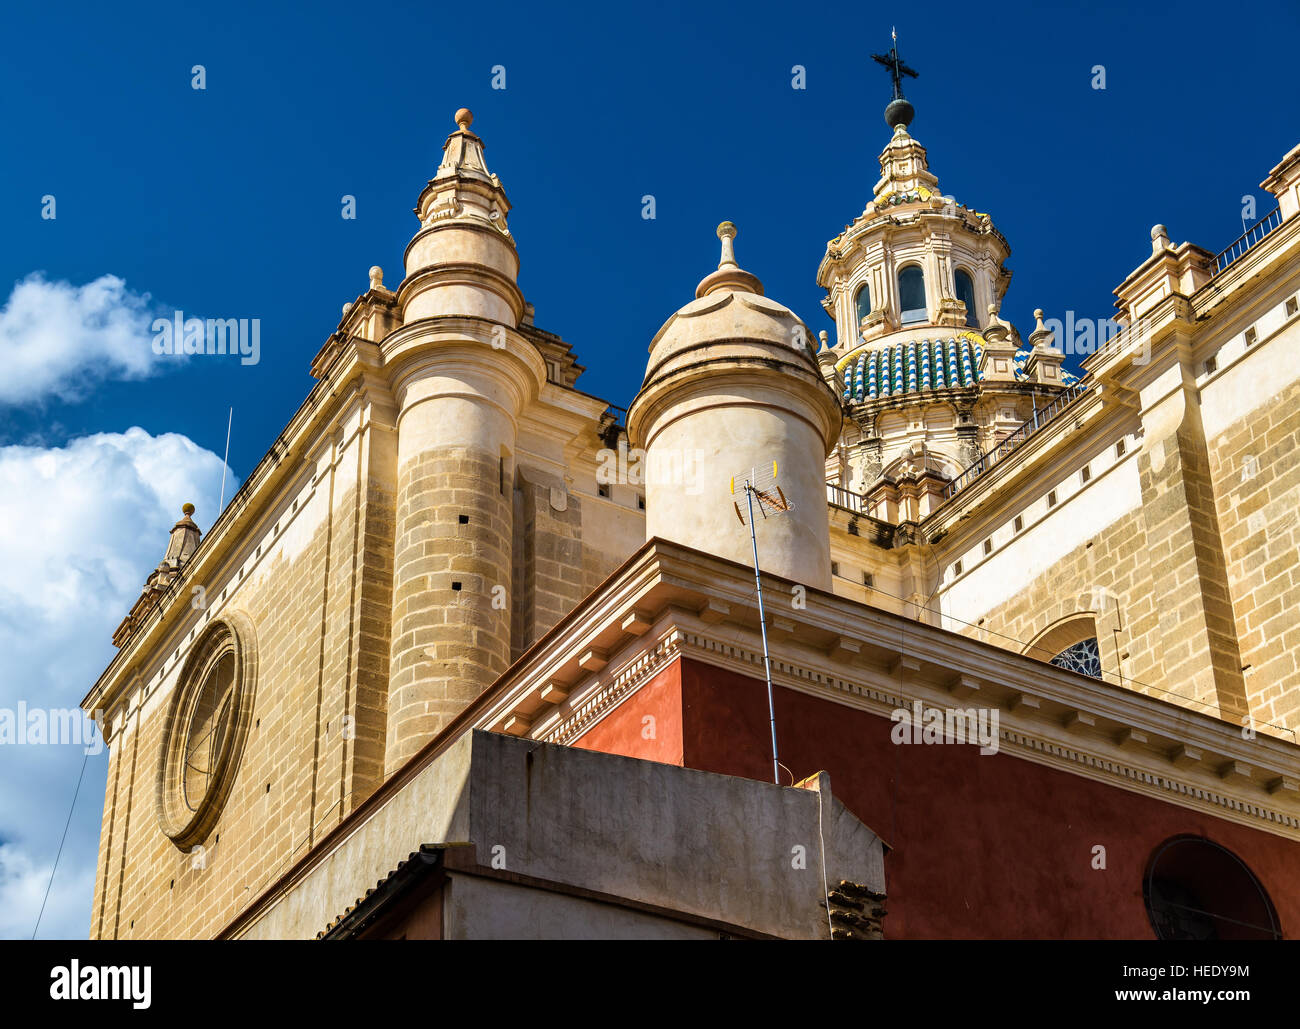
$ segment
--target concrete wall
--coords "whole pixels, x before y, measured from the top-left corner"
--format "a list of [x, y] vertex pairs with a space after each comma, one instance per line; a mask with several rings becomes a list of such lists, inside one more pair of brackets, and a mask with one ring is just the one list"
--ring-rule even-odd
[[618, 906], [514, 884], [475, 877], [451, 875], [443, 897], [443, 939], [458, 940], [678, 940], [719, 939], [718, 931]]
[[[824, 781], [819, 789], [791, 789], [652, 762], [475, 731], [441, 754], [296, 882], [243, 935], [260, 938], [312, 938], [421, 844], [472, 844], [479, 865], [784, 937], [817, 938], [827, 936], [821, 852], [824, 839], [826, 881], [845, 879], [884, 893], [883, 852], [879, 838], [844, 809]], [[446, 922], [451, 932], [529, 931], [557, 909], [538, 899], [522, 913], [495, 910], [507, 898], [493, 897], [490, 911], [465, 911]], [[630, 932], [636, 923], [619, 917], [609, 927]], [[576, 912], [564, 915], [574, 932]]]

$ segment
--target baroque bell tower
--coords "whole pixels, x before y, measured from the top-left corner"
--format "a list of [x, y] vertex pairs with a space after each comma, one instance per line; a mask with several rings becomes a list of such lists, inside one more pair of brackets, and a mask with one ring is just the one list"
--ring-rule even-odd
[[879, 157], [880, 176], [862, 213], [828, 244], [816, 278], [827, 293], [822, 305], [835, 323], [835, 341], [818, 354], [819, 366], [852, 414], [826, 472], [830, 481], [857, 496], [864, 512], [891, 522], [919, 521], [942, 501], [947, 485], [1074, 379], [1061, 370], [1062, 357], [1041, 322], [1025, 347], [1015, 327], [997, 315], [1013, 274], [1005, 265], [1011, 248], [988, 216], [942, 193], [923, 145], [908, 132], [916, 110], [902, 94], [902, 77], [918, 75], [899, 59], [896, 42], [889, 54], [874, 57], [891, 71], [894, 89], [883, 115], [893, 134]]

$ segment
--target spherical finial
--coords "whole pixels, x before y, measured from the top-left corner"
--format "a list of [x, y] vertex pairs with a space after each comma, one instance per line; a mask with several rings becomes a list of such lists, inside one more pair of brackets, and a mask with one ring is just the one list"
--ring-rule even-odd
[[368, 272], [370, 289], [376, 289], [382, 287], [383, 283], [383, 272], [381, 267], [376, 265], [371, 267]]
[[729, 221], [724, 221], [718, 225], [716, 232], [719, 239], [734, 239], [738, 233], [735, 225]]
[[347, 316], [351, 310], [353, 306], [352, 302], [348, 302], [342, 305], [342, 315]]
[[990, 303], [987, 308], [988, 315], [995, 316], [998, 312], [998, 306], [994, 303]]
[[1167, 227], [1162, 224], [1157, 224], [1151, 228], [1150, 235], [1153, 242], [1163, 237], [1167, 237], [1168, 233]]
[[473, 120], [473, 113], [467, 108], [461, 108], [455, 113], [454, 120], [461, 130], [468, 130]]
[[191, 503], [186, 502], [182, 508], [183, 515], [187, 517], [192, 516], [195, 510], [195, 506]]
[[1037, 322], [1042, 323], [1044, 313], [1042, 309], [1034, 309], [1034, 316]]
[[914, 117], [915, 113], [913, 105], [904, 98], [899, 97], [887, 105], [884, 114], [885, 121], [892, 129], [897, 130], [900, 126], [904, 127], [909, 126]]

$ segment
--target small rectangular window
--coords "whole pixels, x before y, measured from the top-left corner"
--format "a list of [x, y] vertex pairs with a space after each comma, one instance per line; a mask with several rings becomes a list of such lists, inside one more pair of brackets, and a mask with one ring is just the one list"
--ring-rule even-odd
[[863, 572], [863, 585], [868, 588], [874, 588], [874, 577], [872, 573], [867, 572]]
[[1215, 357], [1212, 356], [1207, 358], [1205, 362], [1204, 369], [1206, 374], [1211, 374], [1217, 371], [1217, 361]]
[[1081, 482], [1085, 484], [1090, 481], [1091, 474], [1090, 465], [1085, 465], [1081, 470], [1080, 477], [1081, 475]]
[[598, 484], [598, 495], [603, 498], [609, 498], [611, 494], [610, 487], [608, 484]]
[[832, 575], [838, 576], [840, 574], [838, 562], [831, 562], [831, 569]]
[[1295, 315], [1300, 308], [1300, 302], [1297, 297], [1293, 296], [1286, 301], [1285, 308], [1285, 312], [1288, 317]]
[[1253, 327], [1246, 331], [1245, 336], [1245, 345], [1248, 347], [1252, 346], [1257, 340], [1257, 330]]
[[990, 537], [983, 542], [983, 551], [985, 555], [991, 554], [993, 549], [993, 542]]
[[1126, 453], [1126, 441], [1122, 439], [1117, 442], [1115, 449], [1117, 459], [1118, 458], [1122, 458]]
[[1020, 533], [1023, 529], [1023, 516], [1016, 516], [1013, 523], [1015, 532]]
[[1047, 499], [1047, 504], [1049, 509], [1057, 505], [1057, 495], [1054, 490], [1048, 492]]
[[637, 499], [637, 504], [638, 510], [644, 511], [646, 508], [646, 500], [644, 495], [638, 494]]
[[957, 561], [953, 567], [953, 574], [954, 578], [960, 576], [962, 573], [962, 561]]

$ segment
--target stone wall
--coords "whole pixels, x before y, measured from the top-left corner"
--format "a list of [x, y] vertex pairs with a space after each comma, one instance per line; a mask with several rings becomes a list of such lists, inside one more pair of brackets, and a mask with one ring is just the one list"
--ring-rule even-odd
[[504, 485], [513, 481], [513, 468], [503, 468], [500, 454], [469, 445], [424, 450], [399, 469], [392, 658], [386, 764], [390, 774], [492, 682], [510, 664], [510, 580], [512, 533], [511, 494]]
[[1300, 382], [1293, 382], [1249, 416], [1237, 421], [1210, 441], [1209, 466], [1216, 489], [1216, 509], [1232, 602], [1232, 615], [1253, 716], [1260, 721], [1300, 729], [1300, 570]]
[[[207, 610], [191, 609], [170, 638], [142, 659], [129, 711], [114, 722], [92, 920], [91, 937], [203, 937], [212, 935], [373, 791], [382, 778], [387, 671], [392, 522], [391, 434], [382, 428], [369, 428], [325, 445], [319, 461], [285, 489], [278, 504], [257, 523], [205, 588]], [[184, 854], [162, 831], [158, 817], [158, 783], [170, 704], [190, 647], [206, 627], [236, 610], [252, 623], [258, 662], [251, 724], [229, 796], [210, 835], [200, 847]]]

